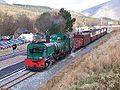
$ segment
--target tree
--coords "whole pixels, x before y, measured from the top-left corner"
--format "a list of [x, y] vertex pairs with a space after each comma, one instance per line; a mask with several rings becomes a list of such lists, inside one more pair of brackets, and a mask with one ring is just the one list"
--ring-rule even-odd
[[24, 28], [29, 29], [29, 24], [28, 24], [30, 19], [24, 14], [18, 16], [19, 26], [20, 24], [19, 28]]
[[69, 12], [65, 10], [63, 9], [65, 8], [61, 8], [59, 12], [59, 13], [64, 17], [66, 26], [65, 25], [66, 32], [69, 31], [71, 32], [73, 29], [72, 30], [73, 25], [76, 20], [75, 18], [71, 18], [71, 16], [70, 12]]
[[47, 12], [42, 14], [37, 18], [35, 25], [37, 28], [39, 32], [51, 34], [62, 32], [66, 31], [65, 30], [65, 19], [60, 15], [56, 12], [50, 12], [52, 13]]
[[17, 18], [16, 20], [13, 16], [9, 15], [7, 14], [9, 13], [3, 13], [1, 14], [0, 15], [0, 31], [1, 35], [14, 35], [15, 30], [17, 29], [19, 25], [18, 24]]
[[53, 22], [49, 30], [48, 29], [48, 34], [52, 35], [51, 34], [59, 33], [60, 31], [60, 25], [57, 23]]
[[52, 18], [50, 13], [48, 12], [44, 12], [46, 13], [41, 14], [37, 19], [35, 23], [35, 25], [37, 28], [39, 32], [46, 33], [51, 26], [52, 24]]
[[52, 17], [52, 21], [53, 19], [52, 24], [49, 30], [49, 34], [60, 33], [65, 33], [66, 32], [65, 29], [65, 20], [60, 14], [56, 12], [53, 12], [51, 13]]

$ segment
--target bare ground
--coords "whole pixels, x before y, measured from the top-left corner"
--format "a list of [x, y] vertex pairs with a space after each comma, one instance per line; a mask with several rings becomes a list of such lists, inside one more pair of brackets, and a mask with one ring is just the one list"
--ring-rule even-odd
[[74, 88], [74, 83], [78, 80], [88, 77], [90, 77], [88, 76], [96, 71], [100, 71], [98, 70], [105, 69], [115, 67], [116, 67], [120, 66], [120, 44], [119, 46], [120, 42], [120, 29], [116, 29], [118, 30], [114, 30], [111, 34], [110, 38], [105, 42], [103, 42], [92, 51], [91, 52], [76, 60], [71, 64], [70, 65], [66, 65], [60, 72], [61, 73], [56, 74], [54, 77], [41, 87], [40, 86], [39, 90], [70, 90], [73, 86]]
[[[12, 48], [6, 48], [8, 49], [0, 50], [0, 56], [10, 54], [12, 52]], [[17, 51], [23, 50], [28, 48], [27, 47], [28, 43], [25, 43], [25, 44], [17, 46]]]

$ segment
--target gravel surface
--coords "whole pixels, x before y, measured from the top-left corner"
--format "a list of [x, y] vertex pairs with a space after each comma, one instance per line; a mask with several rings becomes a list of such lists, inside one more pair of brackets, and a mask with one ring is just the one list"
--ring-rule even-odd
[[25, 60], [26, 56], [20, 55], [12, 58], [10, 58], [9, 59], [2, 61], [0, 61], [0, 70], [7, 67], [17, 63], [21, 62]]

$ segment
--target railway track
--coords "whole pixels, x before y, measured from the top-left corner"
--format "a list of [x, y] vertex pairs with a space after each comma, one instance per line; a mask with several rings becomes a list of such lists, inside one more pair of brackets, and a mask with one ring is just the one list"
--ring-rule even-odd
[[28, 72], [24, 73], [21, 75], [17, 77], [16, 77], [13, 79], [9, 81], [2, 83], [1, 84], [3, 85], [0, 85], [0, 90], [9, 90], [10, 89], [21, 82], [31, 77], [36, 74], [37, 74], [37, 72], [33, 72], [27, 71]]
[[[14, 71], [13, 69], [13, 71], [8, 73], [4, 75], [5, 74], [1, 75], [0, 76], [0, 81], [5, 78], [12, 75], [13, 74], [22, 70], [25, 70], [25, 68], [21, 68]], [[5, 70], [6, 71], [9, 69], [6, 69], [6, 70], [4, 68], [3, 71]], [[0, 73], [3, 73], [1, 71], [3, 70], [1, 70]], [[14, 67], [13, 66], [13, 68], [14, 68]], [[11, 70], [9, 70], [9, 71], [10, 71]]]
[[[6, 59], [14, 57], [14, 55], [11, 53], [3, 55], [0, 56], [0, 61], [6, 60]], [[24, 54], [26, 54], [27, 51], [25, 50], [19, 50], [21, 51], [17, 51], [15, 56], [19, 55]]]

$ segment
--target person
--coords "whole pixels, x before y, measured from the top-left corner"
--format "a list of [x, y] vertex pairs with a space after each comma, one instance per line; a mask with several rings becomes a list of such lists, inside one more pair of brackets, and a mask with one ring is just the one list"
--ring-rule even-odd
[[13, 55], [15, 55], [17, 46], [15, 42], [12, 46], [13, 51]]

